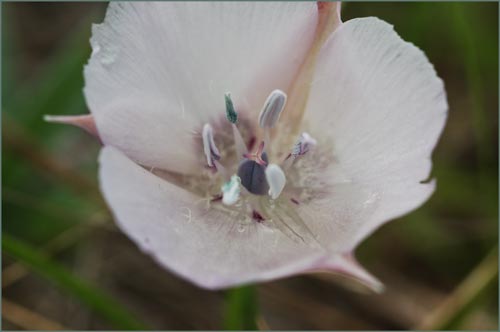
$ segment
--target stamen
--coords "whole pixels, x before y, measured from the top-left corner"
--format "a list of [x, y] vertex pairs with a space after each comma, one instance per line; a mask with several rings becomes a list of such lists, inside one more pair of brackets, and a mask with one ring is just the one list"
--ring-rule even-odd
[[287, 96], [283, 91], [279, 90], [274, 90], [269, 96], [266, 101], [263, 108], [260, 113], [259, 118], [259, 124], [261, 128], [273, 128], [277, 122], [284, 107], [286, 103]]
[[236, 112], [231, 98], [230, 93], [226, 93], [225, 96], [226, 112], [226, 116], [227, 120], [231, 123], [237, 156], [240, 158], [248, 152], [246, 145], [243, 139], [241, 134], [236, 125], [238, 117]]
[[235, 124], [237, 123], [237, 114], [234, 108], [234, 106], [229, 92], [225, 94], [226, 113], [226, 117], [230, 123]]
[[287, 98], [286, 94], [280, 90], [274, 90], [268, 97], [260, 113], [259, 118], [259, 126], [264, 129], [264, 141], [269, 150], [270, 144], [270, 129], [273, 128], [278, 121], [281, 113], [285, 106]]
[[233, 125], [232, 123], [233, 139], [234, 139], [237, 156], [238, 158], [242, 158], [248, 151], [245, 143], [240, 132], [234, 123]]
[[284, 161], [282, 165], [283, 169], [287, 170], [299, 156], [303, 156], [312, 148], [317, 144], [317, 141], [313, 138], [307, 133], [303, 132], [293, 147], [291, 152]]
[[223, 195], [222, 200], [223, 204], [227, 205], [231, 205], [235, 204], [238, 200], [240, 195], [240, 190], [241, 180], [237, 175], [233, 175], [229, 181], [225, 183], [224, 184], [221, 188]]
[[278, 165], [274, 164], [270, 164], [265, 171], [266, 179], [269, 186], [269, 194], [272, 199], [277, 199], [281, 193], [286, 183], [286, 178], [284, 173], [282, 169]]
[[294, 146], [292, 150], [292, 155], [300, 156], [305, 154], [306, 153], [313, 147], [317, 144], [317, 141], [313, 138], [307, 133], [303, 132]]
[[226, 179], [224, 180], [229, 180], [229, 174], [225, 167], [217, 160], [213, 160], [213, 162], [217, 171], [221, 174], [222, 178]]
[[211, 167], [215, 166], [214, 165], [214, 160], [219, 160], [220, 158], [220, 153], [218, 149], [215, 144], [213, 134], [213, 130], [210, 124], [206, 123], [203, 128], [202, 135], [204, 152], [206, 156], [208, 165]]

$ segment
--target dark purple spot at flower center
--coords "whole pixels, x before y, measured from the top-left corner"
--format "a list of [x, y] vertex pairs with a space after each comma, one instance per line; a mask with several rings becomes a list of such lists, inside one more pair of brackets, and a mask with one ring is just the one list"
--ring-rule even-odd
[[265, 220], [265, 219], [258, 211], [254, 210], [253, 209], [252, 216], [253, 220], [255, 220], [255, 221], [260, 223], [261, 222]]
[[[265, 172], [266, 166], [262, 165], [255, 161], [250, 159], [245, 159], [240, 163], [237, 174], [241, 181], [242, 186], [246, 188], [250, 193], [257, 195], [266, 195], [269, 190], [269, 186], [266, 179]], [[267, 164], [268, 160], [266, 153], [262, 153], [262, 158]]]
[[218, 194], [218, 195], [213, 196], [211, 200], [211, 202], [215, 202], [220, 201], [222, 200], [223, 196], [222, 194]]

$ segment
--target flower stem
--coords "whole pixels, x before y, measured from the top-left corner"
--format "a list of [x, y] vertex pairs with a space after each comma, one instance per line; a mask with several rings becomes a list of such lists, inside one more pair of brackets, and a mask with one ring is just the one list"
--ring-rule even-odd
[[257, 319], [257, 297], [255, 287], [250, 285], [231, 289], [226, 294], [226, 299], [224, 317], [224, 330], [257, 330], [256, 317]]

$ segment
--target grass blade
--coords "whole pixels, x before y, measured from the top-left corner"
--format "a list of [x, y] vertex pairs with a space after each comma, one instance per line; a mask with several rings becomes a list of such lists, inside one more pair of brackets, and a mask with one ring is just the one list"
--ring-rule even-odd
[[5, 252], [24, 263], [34, 271], [44, 277], [82, 302], [95, 312], [105, 319], [116, 328], [126, 330], [143, 330], [148, 328], [138, 320], [126, 309], [117, 301], [99, 289], [82, 279], [75, 276], [62, 266], [57, 263], [50, 260], [28, 244], [14, 238], [6, 234], [2, 234], [2, 248]]
[[257, 316], [257, 300], [254, 286], [243, 286], [241, 287], [235, 288], [228, 291], [226, 299], [226, 308], [224, 320], [224, 329], [229, 330], [257, 330], [256, 320]]

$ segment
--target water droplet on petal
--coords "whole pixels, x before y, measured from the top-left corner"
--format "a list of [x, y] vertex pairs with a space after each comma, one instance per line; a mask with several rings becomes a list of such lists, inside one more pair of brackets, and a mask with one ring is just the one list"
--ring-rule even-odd
[[109, 66], [115, 62], [118, 52], [116, 48], [109, 45], [108, 44], [106, 48], [101, 48], [98, 44], [94, 44], [93, 54], [99, 59], [100, 63], [104, 66]]
[[115, 57], [114, 56], [110, 54], [106, 54], [101, 57], [100, 60], [103, 65], [110, 65], [115, 61]]
[[363, 205], [366, 207], [370, 206], [378, 200], [378, 194], [376, 193], [371, 193], [365, 201], [364, 201]]

